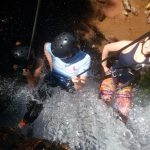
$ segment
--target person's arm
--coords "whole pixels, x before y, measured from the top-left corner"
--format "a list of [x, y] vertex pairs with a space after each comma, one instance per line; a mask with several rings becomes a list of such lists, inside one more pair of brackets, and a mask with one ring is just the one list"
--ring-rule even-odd
[[40, 77], [43, 67], [44, 61], [42, 58], [39, 58], [37, 62], [36, 69], [34, 72], [34, 75], [31, 75], [30, 71], [27, 69], [28, 70], [24, 69], [23, 70], [23, 74], [22, 75], [26, 76], [28, 83], [30, 87], [34, 87], [38, 84]]
[[[78, 71], [78, 74], [82, 73], [78, 78], [78, 75], [73, 75], [72, 78], [72, 82], [74, 82], [74, 86], [75, 90], [79, 90], [83, 89], [86, 83], [87, 78], [88, 74], [88, 70], [90, 68], [91, 63], [91, 59], [90, 55], [87, 54], [86, 57], [85, 56], [81, 64], [79, 65], [81, 66]], [[87, 70], [86, 72], [83, 71]]]
[[73, 75], [75, 76], [72, 76], [72, 82], [74, 82], [74, 86], [75, 90], [79, 90], [83, 89], [84, 86], [86, 82], [87, 78], [88, 77], [84, 76], [78, 77], [77, 75]]
[[[118, 41], [120, 42], [116, 42], [105, 45], [102, 52], [102, 60], [103, 60], [108, 57], [109, 53], [110, 52], [114, 52], [119, 50], [131, 42], [132, 41]], [[104, 70], [104, 72], [106, 72], [110, 69], [107, 67], [107, 61], [106, 59], [103, 63], [102, 61], [102, 66]], [[125, 51], [124, 49], [123, 51]]]
[[50, 54], [48, 52], [46, 48], [49, 43], [45, 43], [44, 46], [44, 52], [47, 59], [49, 63], [50, 69], [51, 72], [52, 70], [52, 58]]

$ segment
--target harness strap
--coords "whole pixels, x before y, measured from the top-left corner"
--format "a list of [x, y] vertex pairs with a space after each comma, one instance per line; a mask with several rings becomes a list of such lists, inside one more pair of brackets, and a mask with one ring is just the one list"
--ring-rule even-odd
[[133, 73], [131, 69], [130, 68], [127, 68], [123, 69], [115, 69], [112, 71], [110, 71], [112, 72], [104, 77], [106, 79], [112, 77], [117, 77], [121, 76], [125, 73], [129, 73], [133, 75]]
[[147, 66], [146, 64], [137, 64], [134, 68], [130, 67], [125, 67], [125, 66], [118, 68], [116, 68], [112, 71], [110, 71], [112, 72], [104, 77], [106, 79], [112, 77], [118, 77], [123, 75], [121, 74], [127, 73], [131, 73], [129, 74], [134, 75], [135, 72], [140, 70]]
[[131, 79], [125, 83], [120, 87], [117, 87], [117, 91], [120, 90], [121, 90], [127, 86], [128, 86], [132, 83], [133, 79], [134, 78]]
[[[129, 68], [125, 68], [127, 69], [116, 69], [110, 73], [110, 74], [105, 76], [104, 79], [111, 78], [111, 77], [116, 78], [121, 76], [125, 73], [131, 73], [129, 74], [134, 75], [133, 74], [132, 70]], [[133, 77], [133, 76], [132, 77], [132, 78], [125, 83], [120, 87], [117, 87], [117, 90], [121, 90], [132, 83], [134, 78]]]

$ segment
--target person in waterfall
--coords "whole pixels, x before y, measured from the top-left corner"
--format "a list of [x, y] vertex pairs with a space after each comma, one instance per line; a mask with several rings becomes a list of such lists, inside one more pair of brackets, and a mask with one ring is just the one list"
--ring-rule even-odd
[[[27, 83], [31, 89], [35, 88], [37, 86], [40, 79], [40, 76], [42, 72], [44, 64], [44, 59], [41, 57], [36, 57], [34, 51], [35, 50], [31, 50], [30, 56], [28, 56], [29, 52], [30, 52], [29, 47], [30, 46], [22, 45], [23, 44], [19, 41], [17, 41], [14, 48], [12, 48], [11, 52], [11, 56], [13, 64], [13, 68], [15, 71], [15, 73], [19, 79], [19, 83]], [[18, 127], [22, 129], [23, 128], [27, 126], [27, 125], [31, 123], [37, 118], [43, 107], [42, 103], [38, 103], [29, 99], [27, 102], [27, 111], [24, 116], [22, 120], [19, 122]]]
[[29, 46], [23, 45], [22, 45], [20, 41], [17, 41], [14, 48], [11, 51], [12, 58], [13, 64], [14, 62], [13, 68], [16, 72], [17, 75], [20, 76], [26, 80], [24, 81], [27, 81], [30, 87], [34, 87], [38, 84], [43, 67], [44, 63], [44, 59], [40, 57], [36, 57], [34, 52], [32, 49], [29, 58], [28, 56], [29, 50]]
[[[90, 55], [85, 52], [81, 50], [80, 51], [80, 47], [77, 43], [77, 41], [76, 39], [71, 33], [67, 32], [62, 32], [53, 39], [51, 43], [49, 42], [45, 43], [44, 46], [44, 52], [49, 64], [50, 70], [50, 81], [52, 85], [58, 85], [64, 88], [68, 91], [76, 90], [82, 90], [85, 85], [87, 79], [88, 73], [88, 71], [84, 72], [86, 69], [87, 71], [90, 66], [91, 62], [91, 58]], [[77, 75], [81, 73], [84, 73], [79, 76]]]
[[[150, 38], [148, 37], [142, 42], [138, 42], [130, 46], [125, 49], [119, 54], [119, 58], [117, 62], [115, 63], [110, 67], [108, 67], [108, 62], [107, 60], [101, 63], [104, 71], [104, 78], [102, 82], [101, 83], [99, 93], [99, 98], [103, 100], [108, 106], [110, 106], [113, 98], [115, 99], [115, 105], [114, 107], [117, 111], [119, 115], [118, 116], [119, 119], [126, 124], [128, 119], [129, 114], [131, 105], [132, 92], [132, 88], [133, 78], [135, 70], [137, 70], [141, 68], [150, 62]], [[123, 40], [117, 42], [111, 43], [104, 46], [102, 53], [102, 60], [103, 60], [108, 57], [109, 53], [109, 52], [113, 52], [118, 51], [118, 50], [132, 42], [133, 41], [129, 41]], [[137, 66], [142, 66], [140, 67]]]

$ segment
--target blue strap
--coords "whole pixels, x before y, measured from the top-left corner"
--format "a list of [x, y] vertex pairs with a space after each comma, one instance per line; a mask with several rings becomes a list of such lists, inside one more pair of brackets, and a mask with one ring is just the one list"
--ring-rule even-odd
[[72, 80], [59, 74], [54, 72], [51, 72], [50, 75], [50, 80], [52, 84], [58, 84], [65, 85], [67, 87], [71, 87], [75, 84], [71, 81]]

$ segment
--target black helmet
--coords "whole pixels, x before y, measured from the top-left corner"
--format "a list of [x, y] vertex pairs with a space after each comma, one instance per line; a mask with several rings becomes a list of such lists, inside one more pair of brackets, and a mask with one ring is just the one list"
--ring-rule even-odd
[[68, 32], [63, 32], [61, 33], [54, 38], [51, 44], [51, 48], [53, 55], [60, 58], [64, 58], [72, 54], [73, 57], [79, 50], [77, 46], [77, 44], [76, 40], [73, 35]]
[[26, 65], [31, 62], [31, 61], [33, 57], [30, 55], [29, 61], [28, 59], [29, 47], [27, 46], [17, 46], [11, 50], [12, 60], [14, 64], [19, 65]]

